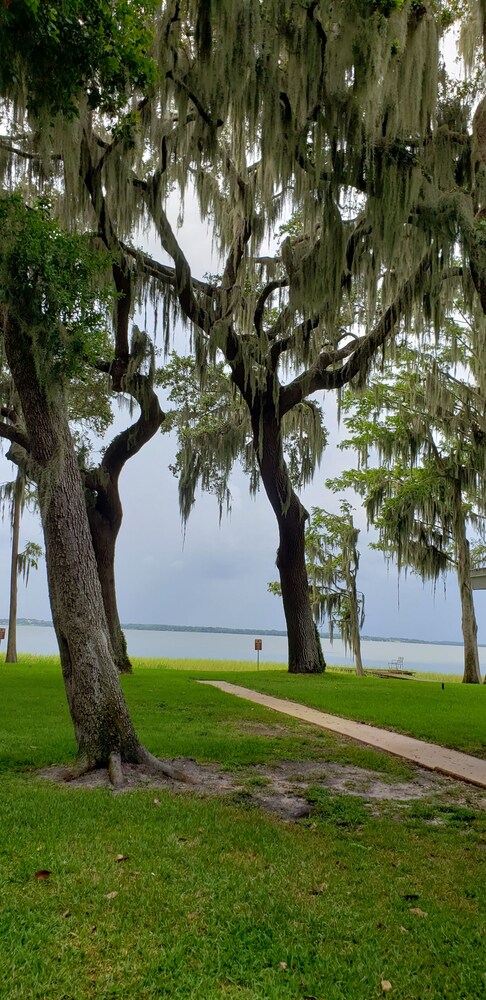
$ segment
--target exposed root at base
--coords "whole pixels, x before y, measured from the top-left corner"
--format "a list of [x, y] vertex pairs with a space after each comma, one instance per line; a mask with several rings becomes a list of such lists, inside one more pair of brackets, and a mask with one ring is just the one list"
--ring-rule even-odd
[[96, 767], [95, 763], [82, 756], [72, 767], [67, 769], [62, 779], [67, 782], [74, 781], [77, 779], [82, 777], [95, 769]]
[[114, 752], [109, 755], [108, 770], [109, 777], [111, 783], [115, 789], [122, 788], [126, 783], [125, 777], [123, 771], [122, 763], [120, 754]]
[[192, 777], [185, 771], [157, 758], [144, 748], [143, 749], [140, 758], [140, 763], [144, 764], [150, 772], [155, 776], [162, 774], [174, 781], [181, 781], [185, 783], [192, 784]]

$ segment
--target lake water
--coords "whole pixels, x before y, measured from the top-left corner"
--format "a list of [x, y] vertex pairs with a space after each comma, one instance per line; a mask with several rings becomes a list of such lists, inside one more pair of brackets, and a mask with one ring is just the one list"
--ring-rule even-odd
[[[254, 648], [255, 635], [195, 632], [179, 632], [127, 629], [125, 632], [130, 656], [159, 659], [170, 658], [233, 660], [247, 660], [256, 664], [256, 654]], [[463, 650], [461, 645], [414, 643], [397, 640], [363, 640], [362, 645], [363, 662], [366, 667], [385, 667], [398, 656], [404, 656], [404, 667], [411, 670], [463, 674]], [[54, 628], [45, 626], [25, 626], [18, 626], [17, 644], [19, 652], [46, 655], [58, 653]], [[267, 662], [287, 662], [287, 642], [285, 636], [262, 636], [261, 667]], [[332, 647], [327, 639], [322, 639], [326, 661], [330, 664], [352, 664], [352, 659], [344, 653], [342, 642], [336, 639]], [[479, 648], [482, 673], [486, 672], [486, 647]], [[4, 652], [5, 640], [0, 647]]]

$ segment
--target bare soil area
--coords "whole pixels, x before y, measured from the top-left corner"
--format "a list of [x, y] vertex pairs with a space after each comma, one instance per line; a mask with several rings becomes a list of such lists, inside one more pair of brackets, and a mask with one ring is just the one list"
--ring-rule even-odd
[[[165, 789], [177, 794], [189, 793], [206, 796], [226, 796], [238, 801], [263, 808], [290, 822], [312, 815], [312, 806], [307, 799], [309, 788], [320, 788], [335, 794], [356, 796], [365, 800], [373, 811], [377, 810], [380, 803], [404, 803], [431, 798], [440, 803], [465, 804], [477, 809], [486, 809], [486, 797], [480, 790], [458, 781], [417, 768], [412, 781], [398, 781], [387, 775], [354, 766], [324, 761], [281, 761], [271, 765], [259, 765], [236, 771], [224, 771], [215, 764], [200, 764], [190, 758], [167, 762], [176, 765], [186, 776], [186, 782], [176, 782], [162, 776], [155, 777], [141, 766], [124, 766], [125, 785], [114, 795], [136, 789], [149, 788], [155, 791]], [[75, 789], [112, 789], [107, 769], [100, 769], [69, 781], [70, 768], [65, 766], [53, 766], [38, 771], [37, 776]]]

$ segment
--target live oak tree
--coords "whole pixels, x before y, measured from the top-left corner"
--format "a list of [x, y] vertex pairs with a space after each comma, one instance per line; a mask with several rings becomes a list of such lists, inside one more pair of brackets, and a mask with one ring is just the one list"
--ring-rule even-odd
[[[441, 268], [449, 233], [431, 238], [425, 219], [410, 227], [409, 220], [417, 199], [417, 173], [408, 140], [428, 133], [435, 107], [438, 19], [424, 7], [404, 2], [312, 3], [298, 7], [289, 0], [262, 3], [233, 0], [214, 5], [177, 1], [155, 4], [151, 76], [145, 59], [128, 69], [136, 82], [127, 100], [126, 77], [115, 79], [116, 102], [105, 99], [113, 88], [109, 60], [89, 61], [89, 39], [94, 27], [84, 3], [66, 0], [61, 19], [74, 9], [84, 57], [75, 116], [58, 121], [40, 148], [36, 131], [26, 128], [20, 91], [12, 77], [17, 127], [3, 147], [7, 170], [24, 159], [29, 177], [38, 183], [43, 173], [53, 176], [65, 216], [94, 219], [103, 243], [119, 252], [118, 289], [133, 271], [146, 290], [165, 299], [167, 324], [174, 308], [193, 326], [197, 361], [211, 361], [220, 349], [248, 411], [261, 479], [277, 518], [279, 533], [278, 561], [289, 636], [289, 669], [309, 673], [323, 669], [309, 605], [304, 552], [305, 510], [292, 487], [282, 450], [282, 419], [315, 391], [338, 388], [367, 366], [370, 357]], [[220, 281], [193, 280], [184, 251], [168, 220], [165, 200], [176, 182], [182, 194], [190, 181], [196, 191], [203, 218], [211, 218], [213, 239], [223, 265]], [[289, 204], [301, 213], [301, 231], [290, 235], [277, 259], [265, 260], [264, 241]], [[129, 245], [138, 222], [151, 222], [169, 259], [155, 262]], [[353, 320], [342, 329], [343, 300], [357, 285], [366, 293], [366, 325], [356, 338]], [[37, 95], [30, 108], [38, 112], [39, 80], [31, 69], [25, 76], [25, 87]], [[111, 42], [116, 63], [129, 36], [123, 29]], [[46, 102], [65, 111], [53, 76]], [[41, 25], [50, 47], [58, 44], [48, 17]], [[119, 3], [114, 11], [124, 29], [121, 13], [143, 6]], [[14, 19], [17, 60], [26, 54]]]
[[[249, 410], [230, 377], [228, 366], [221, 361], [199, 369], [194, 358], [182, 358], [173, 353], [158, 376], [158, 381], [168, 394], [168, 407], [163, 431], [177, 430], [178, 451], [171, 471], [179, 478], [179, 500], [182, 519], [185, 525], [195, 500], [196, 486], [217, 496], [220, 518], [225, 507], [229, 511], [231, 504], [229, 481], [235, 463], [239, 460], [249, 480], [250, 495], [255, 495], [259, 488], [261, 480]], [[308, 400], [304, 400], [286, 414], [281, 421], [282, 456], [292, 488], [296, 490], [310, 482], [320, 461], [326, 442], [322, 411], [319, 406]], [[319, 634], [314, 625], [319, 670], [326, 669]], [[281, 585], [274, 591], [282, 597]]]
[[[154, 4], [120, 0], [111, 5], [101, 0], [65, 0], [55, 8], [46, 3], [32, 4], [25, 0], [0, 11], [0, 91], [14, 119], [2, 142], [4, 182], [17, 184], [21, 181], [40, 190], [55, 183], [59, 210], [63, 206], [71, 227], [75, 214], [81, 230], [90, 225], [106, 248], [112, 250], [111, 277], [115, 291], [112, 350], [104, 344], [100, 358], [91, 358], [92, 371], [86, 371], [69, 390], [74, 419], [84, 407], [80, 389], [84, 381], [86, 400], [91, 398], [86, 386], [94, 381], [94, 371], [102, 372], [113, 393], [129, 396], [131, 413], [136, 405], [140, 410], [138, 419], [105, 448], [100, 465], [83, 469], [89, 520], [113, 649], [120, 673], [132, 671], [117, 608], [114, 562], [116, 542], [123, 518], [118, 483], [123, 466], [157, 432], [164, 417], [153, 387], [153, 348], [147, 336], [134, 329], [130, 336], [130, 319], [134, 306], [134, 289], [131, 274], [112, 232], [102, 188], [100, 162], [94, 165], [85, 132], [96, 116], [104, 116], [114, 131], [124, 118], [129, 88], [150, 86], [155, 76], [155, 63], [148, 51], [154, 29], [148, 17], [154, 11]], [[74, 149], [76, 182], [68, 176]], [[79, 128], [82, 116], [85, 129]]]
[[[355, 4], [310, 4], [304, 8], [271, 3], [264, 5], [222, 4], [220, 10], [199, 7], [194, 45], [189, 17], [178, 16], [169, 36], [185, 54], [166, 72], [177, 111], [177, 130], [152, 114], [151, 128], [161, 130], [163, 154], [152, 174], [140, 170], [134, 185], [173, 265], [134, 251], [136, 265], [193, 327], [196, 361], [203, 367], [222, 353], [249, 415], [260, 477], [277, 519], [279, 538], [277, 559], [289, 641], [289, 669], [293, 672], [319, 672], [323, 667], [310, 607], [304, 541], [307, 513], [293, 488], [283, 453], [282, 420], [317, 390], [338, 389], [366, 368], [370, 358], [428, 287], [443, 257], [443, 238], [432, 240], [424, 225], [408, 226], [414, 195], [408, 151], [402, 149], [404, 132], [425, 131], [434, 108], [435, 76], [427, 71], [436, 59], [435, 21], [415, 6], [373, 4], [362, 13]], [[169, 222], [165, 206], [168, 185], [175, 175], [183, 189], [191, 176], [204, 217], [210, 214], [213, 238], [223, 264], [220, 278], [194, 280], [182, 244]], [[262, 253], [263, 237], [270, 232], [290, 199], [301, 219], [276, 256]], [[362, 329], [357, 334], [353, 304], [357, 290], [366, 300]], [[398, 93], [411, 96], [401, 120], [397, 119]], [[425, 82], [419, 92], [410, 85], [416, 74]], [[397, 249], [407, 227], [407, 253]], [[231, 75], [244, 82], [235, 95]]]
[[50, 601], [59, 648], [65, 688], [76, 737], [79, 759], [75, 774], [99, 766], [108, 766], [113, 783], [123, 783], [123, 763], [142, 764], [175, 776], [179, 773], [155, 760], [138, 740], [121, 690], [102, 601], [101, 589], [92, 545], [81, 476], [69, 424], [66, 387], [85, 357], [96, 357], [106, 334], [108, 300], [100, 276], [109, 264], [105, 254], [93, 249], [89, 240], [62, 230], [50, 217], [46, 205], [25, 206], [19, 196], [0, 199], [0, 225], [3, 237], [0, 249], [0, 328], [6, 358], [21, 407], [22, 418], [8, 416], [8, 400], [3, 408], [0, 435], [11, 443], [9, 455], [35, 483], [43, 526]]
[[[223, 0], [218, 5], [171, 0], [154, 5], [152, 64], [125, 61], [136, 83], [127, 94], [127, 76], [115, 76], [116, 101], [110, 100], [110, 60], [84, 60], [73, 120], [57, 120], [40, 145], [37, 130], [29, 128], [16, 79], [40, 97], [36, 73], [11, 75], [16, 124], [2, 143], [6, 173], [22, 161], [32, 182], [51, 175], [65, 216], [92, 219], [105, 245], [118, 251], [119, 283], [135, 273], [146, 296], [161, 296], [166, 305], [166, 332], [175, 310], [193, 326], [197, 363], [211, 362], [221, 350], [250, 416], [256, 460], [279, 527], [278, 559], [289, 638], [289, 669], [309, 673], [322, 668], [310, 611], [304, 549], [306, 512], [292, 487], [282, 450], [282, 418], [316, 391], [339, 389], [356, 377], [363, 378], [373, 355], [413, 313], [432, 312], [437, 322], [457, 280], [467, 295], [486, 288], [481, 210], [484, 175], [481, 150], [482, 104], [475, 115], [476, 146], [473, 151], [465, 102], [449, 100], [438, 70], [438, 34], [452, 16], [449, 5], [386, 0], [294, 3], [290, 0]], [[182, 197], [189, 183], [195, 188], [203, 218], [211, 220], [213, 242], [221, 260], [220, 280], [193, 279], [183, 246], [167, 219], [167, 197], [177, 183]], [[301, 226], [284, 241], [281, 253], [270, 255], [264, 241], [287, 210], [298, 210]], [[139, 222], [151, 222], [167, 257], [157, 262], [133, 247], [133, 233]], [[85, 57], [93, 26], [84, 3], [71, 1], [62, 7], [62, 16], [75, 9]], [[110, 28], [115, 67], [131, 33]], [[113, 24], [125, 28], [127, 17], [143, 5], [118, 3]], [[54, 76], [47, 89], [48, 105], [61, 107]], [[458, 239], [465, 259], [458, 275], [452, 264]], [[47, 46], [59, 44], [47, 17]], [[16, 33], [15, 58], [25, 57], [25, 46]]]
[[[162, 429], [164, 433], [175, 430], [178, 450], [175, 461], [170, 467], [179, 480], [180, 509], [183, 523], [187, 522], [198, 488], [217, 497], [220, 519], [225, 508], [229, 513], [231, 505], [230, 479], [235, 463], [239, 462], [249, 482], [250, 495], [255, 495], [260, 487], [259, 470], [252, 439], [252, 432], [248, 409], [231, 380], [229, 367], [221, 360], [200, 370], [194, 357], [182, 357], [173, 351], [164, 365], [157, 373], [156, 382], [166, 393], [167, 411]], [[284, 455], [294, 489], [300, 489], [311, 481], [322, 457], [327, 439], [322, 410], [315, 402], [306, 400], [293, 410], [282, 421]]]
[[448, 344], [433, 342], [419, 352], [404, 344], [391, 362], [375, 373], [368, 389], [360, 395], [348, 394], [343, 402], [348, 439], [342, 444], [358, 452], [361, 468], [349, 471], [333, 483], [336, 490], [351, 485], [363, 496], [369, 522], [378, 529], [379, 540], [376, 545], [389, 558], [396, 559], [399, 569], [410, 567], [424, 579], [436, 580], [439, 575], [455, 567], [459, 586], [464, 653], [464, 683], [481, 682], [477, 643], [477, 626], [472, 595], [470, 546], [467, 529], [469, 524], [482, 532], [486, 510], [486, 398], [475, 378], [477, 371], [482, 372], [484, 360], [471, 350], [471, 329], [451, 321]]

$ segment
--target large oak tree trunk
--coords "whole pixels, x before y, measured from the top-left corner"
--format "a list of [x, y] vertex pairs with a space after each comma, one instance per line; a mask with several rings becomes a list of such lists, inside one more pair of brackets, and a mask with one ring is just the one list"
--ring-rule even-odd
[[29, 439], [29, 472], [37, 483], [44, 534], [49, 593], [54, 625], [59, 645], [62, 670], [69, 708], [74, 726], [81, 769], [107, 765], [114, 780], [121, 780], [121, 762], [158, 764], [159, 768], [173, 777], [181, 777], [178, 772], [157, 762], [139, 742], [124, 699], [110, 641], [88, 521], [83, 487], [68, 423], [65, 401], [60, 387], [45, 387], [39, 377], [31, 337], [25, 330], [7, 320], [4, 327], [6, 355], [21, 403]]
[[471, 579], [471, 567], [469, 543], [466, 536], [465, 525], [460, 487], [458, 485], [456, 493], [455, 535], [457, 558], [457, 572], [460, 594], [462, 618], [462, 628], [464, 643], [464, 668], [463, 683], [481, 683], [477, 638], [477, 625], [474, 607]]
[[7, 663], [17, 663], [16, 630], [18, 587], [18, 563], [22, 494], [22, 477], [20, 471], [16, 478], [14, 490], [13, 509], [11, 564], [10, 587], [9, 618], [7, 647], [5, 661]]
[[323, 672], [326, 666], [318, 632], [311, 610], [309, 588], [305, 557], [305, 524], [308, 514], [292, 487], [283, 453], [280, 423], [273, 406], [269, 404], [263, 410], [262, 420], [256, 406], [252, 413], [254, 443], [264, 487], [275, 514], [279, 530], [279, 543], [276, 562], [279, 574], [288, 639], [288, 665], [290, 673], [318, 674]]

